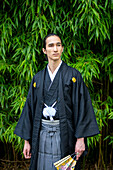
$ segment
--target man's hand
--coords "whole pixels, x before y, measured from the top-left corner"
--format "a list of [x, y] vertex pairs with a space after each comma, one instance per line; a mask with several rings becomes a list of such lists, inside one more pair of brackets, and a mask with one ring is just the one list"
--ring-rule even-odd
[[30, 151], [31, 147], [29, 143], [29, 141], [25, 140], [23, 152], [25, 159], [30, 159], [31, 158], [31, 154]]
[[85, 150], [85, 147], [84, 138], [77, 138], [77, 140], [75, 146], [76, 160], [80, 159], [79, 158]]

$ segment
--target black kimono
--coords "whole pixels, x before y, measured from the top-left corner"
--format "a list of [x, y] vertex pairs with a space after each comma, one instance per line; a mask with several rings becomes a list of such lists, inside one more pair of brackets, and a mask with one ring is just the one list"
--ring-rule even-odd
[[[60, 71], [59, 78], [59, 83], [57, 107], [59, 111], [60, 128], [61, 140], [61, 153], [62, 157], [64, 157], [68, 155], [73, 153], [75, 149], [76, 138], [79, 138], [84, 137], [84, 138], [98, 134], [99, 132], [95, 116], [91, 102], [90, 96], [86, 86], [85, 85], [82, 78], [80, 73], [75, 69], [71, 67], [68, 66], [63, 62], [59, 70]], [[22, 113], [14, 133], [16, 134], [25, 140], [30, 140], [31, 142], [32, 155], [31, 158], [30, 170], [35, 170], [37, 166], [37, 157], [39, 142], [39, 134], [42, 115], [43, 103], [43, 92], [44, 78], [47, 67], [45, 69], [39, 72], [34, 76], [32, 81], [30, 87], [25, 105]]]

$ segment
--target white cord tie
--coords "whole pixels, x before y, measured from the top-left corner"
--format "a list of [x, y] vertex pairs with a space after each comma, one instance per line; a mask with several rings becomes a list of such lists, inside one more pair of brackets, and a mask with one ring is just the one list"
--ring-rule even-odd
[[55, 101], [52, 106], [47, 106], [44, 102], [45, 107], [46, 106], [43, 110], [43, 115], [46, 119], [48, 115], [49, 116], [51, 121], [55, 120], [53, 119], [53, 115], [54, 117], [56, 113], [56, 109], [54, 108], [53, 108], [57, 102], [58, 101]]

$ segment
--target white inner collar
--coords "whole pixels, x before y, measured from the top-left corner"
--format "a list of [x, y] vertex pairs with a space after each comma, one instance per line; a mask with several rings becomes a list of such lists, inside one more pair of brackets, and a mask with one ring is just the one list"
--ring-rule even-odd
[[62, 63], [62, 60], [60, 63], [53, 73], [51, 71], [49, 68], [48, 64], [47, 66], [48, 71], [51, 81], [53, 82], [54, 79]]

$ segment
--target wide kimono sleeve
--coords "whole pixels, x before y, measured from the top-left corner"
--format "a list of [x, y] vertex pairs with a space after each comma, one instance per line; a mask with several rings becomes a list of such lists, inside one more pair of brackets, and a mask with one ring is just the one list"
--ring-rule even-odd
[[87, 137], [93, 136], [99, 134], [99, 131], [98, 126], [96, 120], [96, 119], [92, 105], [92, 104], [88, 90], [84, 82], [80, 73], [79, 72], [78, 77], [76, 83], [73, 83], [73, 99], [72, 97], [73, 102], [74, 118], [76, 123], [75, 124], [75, 136], [76, 138]]
[[24, 106], [22, 113], [15, 129], [14, 133], [19, 136], [25, 140], [27, 140], [31, 139], [32, 133], [32, 123], [33, 125], [32, 121], [33, 103], [33, 80], [32, 80], [29, 90], [25, 105]]

